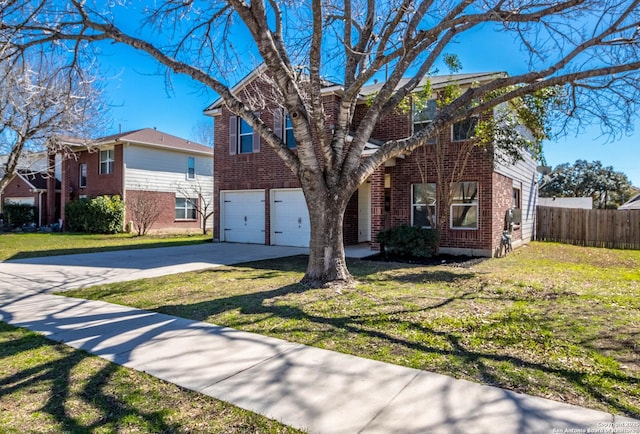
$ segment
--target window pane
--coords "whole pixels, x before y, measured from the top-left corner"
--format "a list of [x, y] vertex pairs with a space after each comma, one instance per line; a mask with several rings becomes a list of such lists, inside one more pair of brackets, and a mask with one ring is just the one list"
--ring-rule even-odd
[[[436, 100], [429, 100], [424, 105], [420, 107], [416, 107], [415, 103], [412, 109], [413, 111], [413, 128], [414, 134], [425, 128], [435, 119], [437, 109]], [[436, 142], [436, 136], [429, 138], [428, 143], [432, 144]]]
[[414, 103], [413, 112], [413, 118], [414, 122], [431, 121], [435, 119], [436, 115], [437, 106], [435, 100], [430, 100], [418, 107]]
[[[417, 205], [413, 207], [413, 225], [420, 227], [430, 227], [432, 226], [431, 222], [434, 221], [435, 223], [435, 206]], [[429, 216], [429, 210], [431, 214]]]
[[292, 129], [287, 129], [286, 132], [285, 140], [288, 148], [292, 149], [297, 147], [295, 146], [297, 146], [293, 131]]
[[240, 122], [240, 126], [239, 131], [240, 134], [244, 134], [253, 133], [253, 131], [251, 127], [244, 119], [240, 118], [239, 117]]
[[477, 122], [477, 118], [473, 117], [453, 124], [453, 134], [452, 141], [459, 141], [466, 140], [470, 138], [474, 135]]
[[477, 205], [466, 206], [454, 205], [451, 207], [452, 217], [452, 228], [477, 229]]
[[459, 183], [455, 183], [452, 185], [453, 193], [453, 203], [477, 203], [478, 197], [478, 182], [461, 182]]
[[434, 205], [436, 198], [436, 183], [428, 183], [426, 184], [413, 184], [413, 204], [429, 204]]
[[252, 134], [250, 135], [246, 135], [240, 136], [240, 147], [239, 152], [242, 153], [249, 153], [253, 152], [253, 138]]
[[87, 179], [87, 165], [85, 164], [80, 164], [80, 176], [79, 183], [80, 187], [86, 187]]
[[188, 164], [187, 177], [190, 179], [194, 179], [195, 177], [195, 158], [193, 157], [188, 157]]

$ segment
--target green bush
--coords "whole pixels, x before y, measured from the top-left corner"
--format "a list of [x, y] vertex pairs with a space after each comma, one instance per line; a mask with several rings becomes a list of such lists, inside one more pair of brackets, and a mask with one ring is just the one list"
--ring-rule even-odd
[[90, 200], [84, 199], [73, 201], [67, 204], [65, 208], [65, 226], [66, 230], [76, 232], [103, 233], [117, 233], [122, 231], [124, 218], [124, 204], [119, 196], [100, 196]]
[[35, 223], [35, 216], [36, 208], [32, 205], [12, 203], [10, 201], [4, 204], [4, 215], [12, 229]]
[[393, 254], [406, 257], [412, 257], [421, 258], [433, 256], [439, 241], [439, 235], [437, 230], [433, 229], [426, 229], [418, 227], [405, 225], [401, 225], [378, 233], [376, 239], [381, 245], [382, 254]]
[[75, 232], [85, 232], [87, 224], [86, 219], [89, 213], [89, 199], [80, 199], [69, 202], [65, 206], [65, 216], [64, 227], [66, 231]]

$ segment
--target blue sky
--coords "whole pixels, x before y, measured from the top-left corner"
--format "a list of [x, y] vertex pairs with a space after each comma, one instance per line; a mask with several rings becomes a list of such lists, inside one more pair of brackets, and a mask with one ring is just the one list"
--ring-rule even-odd
[[[184, 76], [171, 75], [172, 89], [167, 88], [167, 82], [156, 62], [146, 55], [124, 46], [107, 44], [101, 47], [102, 55], [100, 61], [104, 76], [108, 78], [106, 86], [106, 97], [111, 105], [112, 133], [148, 127], [153, 127], [171, 134], [194, 140], [194, 128], [200, 122], [209, 122], [212, 128], [212, 118], [205, 117], [202, 112], [205, 107], [217, 98], [216, 94]], [[637, 152], [640, 139], [640, 120], [636, 118], [634, 135], [618, 137], [614, 142], [607, 137], [600, 137], [599, 127], [595, 125], [577, 135], [569, 133], [567, 137], [544, 143], [544, 151], [547, 163], [552, 166], [581, 159], [590, 161], [599, 160], [626, 174], [633, 184], [640, 187], [640, 159]], [[509, 35], [488, 28], [470, 31], [461, 42], [451, 47], [462, 61], [462, 73], [496, 71], [505, 71], [513, 75], [527, 71], [527, 62]]]

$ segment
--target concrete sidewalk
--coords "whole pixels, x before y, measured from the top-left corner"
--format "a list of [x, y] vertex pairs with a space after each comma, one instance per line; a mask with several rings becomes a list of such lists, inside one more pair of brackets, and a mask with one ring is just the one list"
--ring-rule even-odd
[[[232, 329], [111, 304], [63, 297], [47, 294], [52, 287], [65, 288], [89, 282], [92, 271], [99, 275], [102, 282], [147, 273], [176, 272], [169, 263], [159, 267], [128, 268], [121, 264], [132, 263], [127, 251], [120, 260], [113, 257], [107, 267], [98, 267], [99, 258], [85, 258], [82, 266], [61, 263], [70, 261], [61, 257], [37, 263], [0, 262], [0, 319], [8, 323], [40, 332], [52, 339], [183, 386], [281, 421], [288, 425], [318, 433], [538, 433], [571, 432], [623, 432], [640, 433], [640, 421], [529, 396], [431, 373], [314, 348]], [[197, 251], [196, 257], [205, 256], [209, 267], [222, 260], [217, 255], [234, 260], [231, 253], [223, 248], [215, 255]], [[25, 266], [18, 271], [26, 273], [16, 288], [3, 277], [16, 272], [15, 265]], [[273, 257], [290, 251], [277, 252], [267, 247], [261, 254]], [[186, 251], [173, 251], [182, 259], [187, 255]], [[258, 249], [251, 245], [252, 256], [258, 255]]]

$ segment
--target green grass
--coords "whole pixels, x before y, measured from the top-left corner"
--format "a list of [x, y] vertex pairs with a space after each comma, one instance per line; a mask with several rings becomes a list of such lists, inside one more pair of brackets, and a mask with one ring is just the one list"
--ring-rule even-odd
[[310, 290], [298, 284], [306, 265], [306, 256], [257, 262], [145, 280], [107, 285], [65, 293], [71, 296], [103, 300], [218, 324], [341, 352], [444, 374], [588, 407], [640, 418], [640, 252], [585, 248], [549, 243], [532, 243], [530, 247], [521, 248], [504, 258], [487, 260], [468, 267], [449, 265], [429, 267], [352, 260], [348, 266], [360, 282], [355, 289], [339, 293], [324, 289]]
[[33, 257], [100, 252], [127, 249], [136, 249], [197, 244], [211, 240], [211, 235], [164, 235], [160, 236], [150, 235], [140, 237], [130, 234], [119, 234], [111, 235], [76, 233], [68, 233], [0, 233], [0, 260], [21, 259]]
[[181, 433], [201, 432], [214, 433], [286, 433], [299, 432], [274, 421], [209, 397], [187, 390], [140, 372], [125, 368], [64, 345], [55, 343], [39, 335], [0, 322], [0, 433], [22, 433], [26, 432], [105, 433]]

